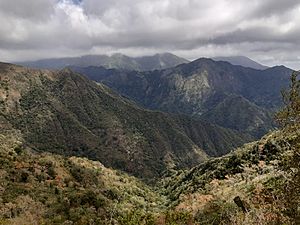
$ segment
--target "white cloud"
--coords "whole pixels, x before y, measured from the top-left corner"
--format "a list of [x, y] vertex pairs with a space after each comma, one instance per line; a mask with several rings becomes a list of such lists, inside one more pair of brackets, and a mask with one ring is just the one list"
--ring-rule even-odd
[[296, 0], [209, 0], [106, 0], [84, 0], [80, 1], [62, 0], [0, 0], [0, 60], [22, 60], [82, 54], [121, 52], [134, 55], [166, 51], [174, 52], [191, 59], [203, 56], [230, 55], [246, 55], [265, 63], [270, 64], [284, 63], [290, 66], [299, 67], [298, 63], [300, 32], [300, 2]]

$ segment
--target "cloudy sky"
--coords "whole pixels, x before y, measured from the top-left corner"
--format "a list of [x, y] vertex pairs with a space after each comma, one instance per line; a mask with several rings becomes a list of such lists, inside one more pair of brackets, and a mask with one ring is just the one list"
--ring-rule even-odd
[[0, 0], [0, 61], [19, 61], [53, 57], [72, 56], [87, 54], [108, 54], [119, 52], [133, 56], [142, 55], [147, 55], [160, 52], [170, 52], [189, 59], [204, 57], [239, 55], [244, 55], [267, 65], [277, 65], [281, 64], [300, 70], [300, 0], [171, 0]]

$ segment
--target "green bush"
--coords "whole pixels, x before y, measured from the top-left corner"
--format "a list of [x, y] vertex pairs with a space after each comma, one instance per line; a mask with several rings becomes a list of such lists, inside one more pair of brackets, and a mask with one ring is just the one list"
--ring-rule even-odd
[[229, 203], [219, 200], [215, 200], [206, 205], [204, 209], [198, 212], [196, 216], [195, 215], [195, 219], [199, 224], [208, 225], [230, 224], [231, 220], [230, 220], [232, 215], [236, 212], [236, 207], [233, 203]]
[[130, 211], [130, 212], [124, 215], [120, 215], [118, 219], [118, 222], [122, 225], [155, 225], [155, 220], [153, 215], [152, 214], [148, 214], [140, 210], [133, 210], [135, 211]]
[[23, 153], [23, 148], [20, 146], [18, 146], [14, 148], [14, 151], [17, 153], [15, 154], [21, 155], [22, 151]]

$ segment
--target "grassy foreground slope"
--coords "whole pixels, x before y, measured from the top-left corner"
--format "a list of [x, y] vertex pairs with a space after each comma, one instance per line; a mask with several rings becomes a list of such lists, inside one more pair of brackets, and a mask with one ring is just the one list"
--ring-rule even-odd
[[[163, 193], [169, 198], [169, 207], [179, 211], [188, 211], [193, 224], [295, 224], [299, 219], [289, 206], [286, 206], [284, 193], [287, 189], [288, 180], [290, 179], [289, 174], [281, 168], [281, 167], [292, 154], [291, 143], [294, 137], [290, 136], [286, 137], [280, 132], [275, 132], [263, 137], [260, 141], [247, 144], [243, 147], [225, 156], [210, 160], [197, 166], [190, 170], [181, 172], [175, 171], [174, 174], [167, 177], [162, 181]], [[236, 197], [242, 201], [246, 211], [235, 202]]]
[[151, 189], [137, 179], [121, 172], [106, 168], [99, 162], [77, 157], [66, 157], [49, 153], [38, 153], [29, 148], [24, 148], [22, 144], [24, 141], [19, 131], [13, 130], [2, 132], [0, 139], [0, 224], [106, 224], [122, 224], [129, 212], [137, 209], [141, 211], [154, 213], [161, 208], [163, 199]]
[[[106, 168], [101, 163], [78, 157], [68, 157], [47, 153], [38, 153], [29, 148], [23, 147], [21, 134], [16, 129], [0, 134], [0, 224], [119, 224], [123, 225], [158, 224], [178, 224], [182, 225], [201, 224], [296, 224], [299, 219], [299, 208], [297, 212], [299, 193], [294, 195], [290, 192], [296, 204], [296, 208], [291, 207], [286, 201], [287, 197], [285, 193], [289, 190], [288, 186], [291, 175], [281, 167], [292, 154], [291, 144], [299, 134], [288, 136], [279, 131], [268, 135], [259, 141], [248, 144], [225, 156], [207, 161], [189, 170], [170, 172], [152, 188], [135, 178], [121, 172]], [[235, 202], [236, 197], [242, 202], [243, 208]]]

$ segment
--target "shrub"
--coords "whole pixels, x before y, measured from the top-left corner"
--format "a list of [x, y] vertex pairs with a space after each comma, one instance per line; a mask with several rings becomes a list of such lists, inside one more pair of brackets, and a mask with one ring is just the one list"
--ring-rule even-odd
[[230, 224], [232, 215], [236, 212], [237, 209], [235, 205], [219, 200], [215, 200], [210, 202], [206, 205], [204, 209], [198, 212], [195, 217], [196, 221], [200, 224], [208, 224], [213, 225], [226, 224]]
[[20, 146], [18, 146], [14, 148], [14, 151], [17, 152], [15, 153], [19, 155], [23, 152], [23, 148]]
[[133, 210], [124, 215], [120, 215], [118, 219], [118, 222], [122, 225], [155, 225], [155, 220], [153, 215], [152, 214], [148, 214], [144, 212], [141, 210]]

